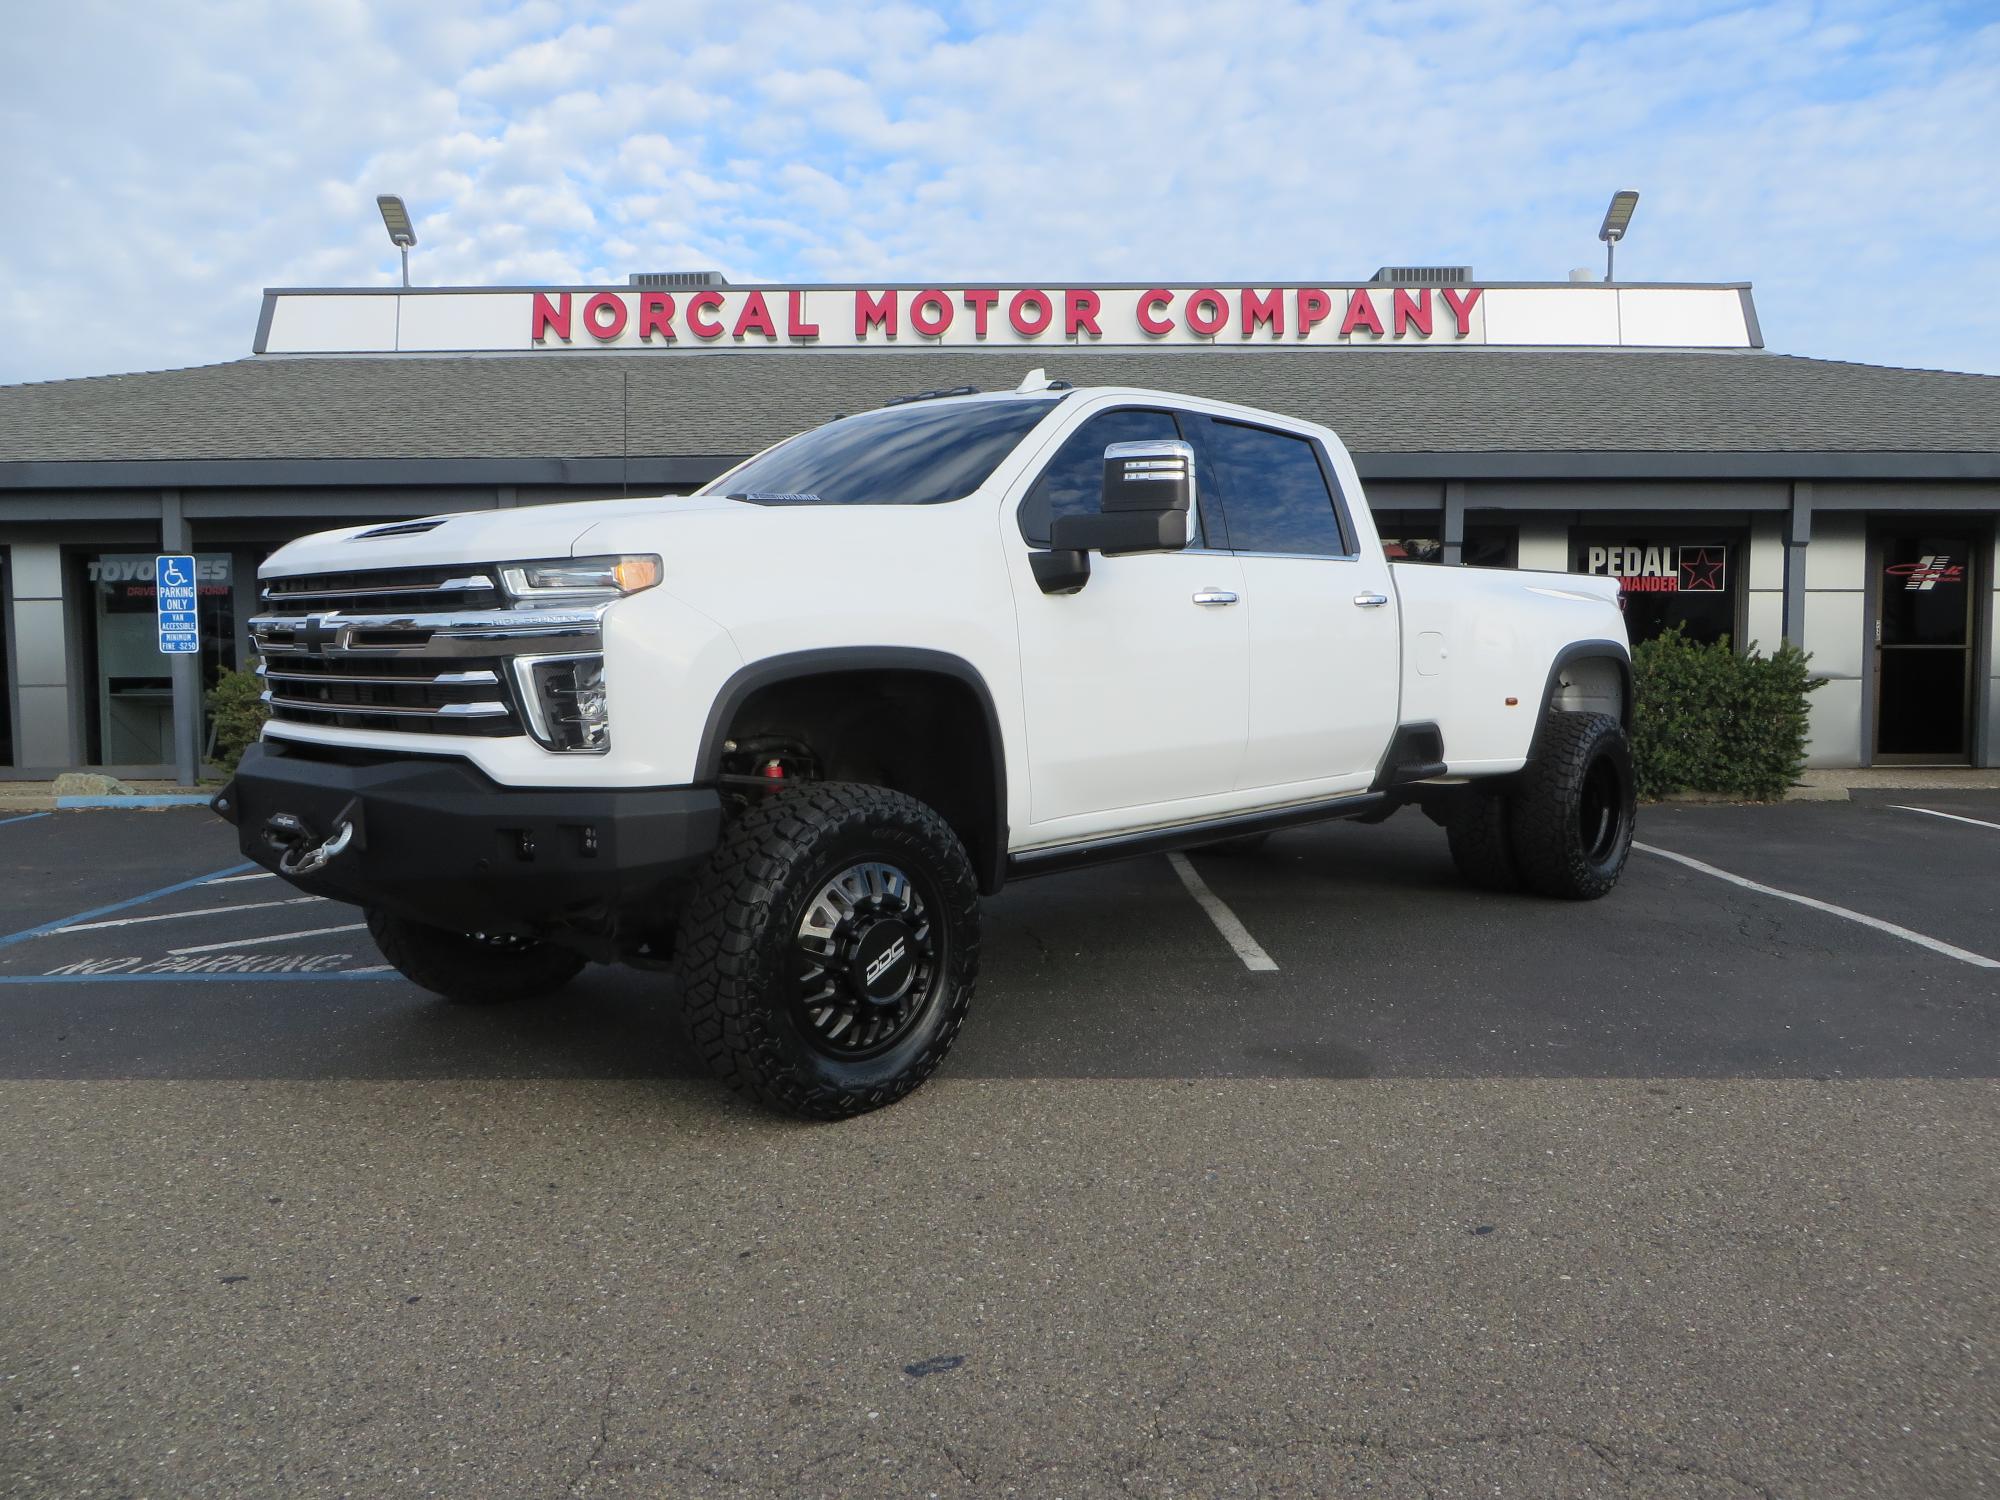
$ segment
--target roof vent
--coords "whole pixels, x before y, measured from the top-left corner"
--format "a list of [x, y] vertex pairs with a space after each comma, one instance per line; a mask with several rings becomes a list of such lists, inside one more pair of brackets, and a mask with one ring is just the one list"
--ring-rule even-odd
[[443, 524], [445, 517], [435, 517], [372, 528], [358, 533], [349, 540], [355, 541], [370, 539], [421, 534], [432, 530]]
[[628, 280], [629, 286], [641, 288], [678, 289], [720, 287], [729, 285], [727, 278], [718, 270], [648, 273], [630, 273]]
[[1474, 277], [1470, 266], [1383, 266], [1370, 279], [1373, 284], [1437, 285], [1468, 285]]

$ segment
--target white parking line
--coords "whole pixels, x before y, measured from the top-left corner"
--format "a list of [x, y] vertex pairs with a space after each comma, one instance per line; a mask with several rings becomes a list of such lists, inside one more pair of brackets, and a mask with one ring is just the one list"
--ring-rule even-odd
[[256, 873], [218, 877], [203, 883], [207, 885], [273, 878], [277, 878], [274, 872], [260, 871]]
[[233, 950], [243, 947], [274, 943], [294, 939], [364, 930], [367, 924], [363, 922], [318, 929], [314, 929], [241, 939], [234, 941], [184, 947], [168, 950], [170, 955], [177, 956]]
[[1988, 828], [2000, 831], [2000, 824], [1925, 808], [1901, 805], [1890, 805], [1896, 810], [1901, 810]]
[[1634, 841], [1632, 847], [1753, 891], [1789, 901], [1847, 919], [1973, 966], [2000, 970], [2000, 961], [1963, 949], [1896, 924], [1830, 903], [1756, 882], [1679, 853]]
[[209, 915], [229, 913], [323, 901], [328, 898], [313, 896], [303, 896], [278, 901], [258, 902], [72, 925], [54, 928], [37, 936], [49, 936]]
[[1230, 908], [1212, 892], [1183, 854], [1176, 852], [1166, 856], [1185, 887], [1207, 914], [1218, 931], [1248, 969], [1255, 972], [1277, 971], [1279, 967], [1258, 944]]

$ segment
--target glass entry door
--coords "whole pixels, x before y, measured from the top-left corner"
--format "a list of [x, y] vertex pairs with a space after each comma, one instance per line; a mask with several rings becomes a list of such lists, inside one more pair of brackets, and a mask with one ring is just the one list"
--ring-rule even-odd
[[1876, 760], [1965, 765], [1970, 757], [1974, 605], [1977, 594], [1974, 538], [1969, 534], [1926, 530], [1884, 534], [1877, 540], [1874, 582], [1879, 601], [1876, 628]]

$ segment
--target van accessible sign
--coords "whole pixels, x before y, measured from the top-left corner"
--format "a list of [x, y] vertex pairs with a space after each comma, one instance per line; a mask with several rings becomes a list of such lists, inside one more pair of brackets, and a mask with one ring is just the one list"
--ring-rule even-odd
[[196, 561], [190, 554], [155, 556], [156, 607], [158, 650], [165, 654], [192, 654], [199, 651]]
[[763, 350], [813, 348], [1264, 346], [1756, 347], [1760, 342], [1747, 286], [1636, 286], [1564, 283], [1411, 286], [1274, 284], [1270, 285], [1178, 285], [737, 286], [664, 289], [630, 287], [268, 290], [255, 351], [274, 354]]

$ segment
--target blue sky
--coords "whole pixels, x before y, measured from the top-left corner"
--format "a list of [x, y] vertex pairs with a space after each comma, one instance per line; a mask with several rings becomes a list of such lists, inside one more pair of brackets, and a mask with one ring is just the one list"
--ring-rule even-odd
[[1483, 279], [1563, 279], [1572, 266], [1602, 267], [1595, 227], [1613, 188], [1643, 194], [1618, 270], [1629, 279], [1752, 280], [1768, 345], [1788, 353], [2000, 374], [2000, 206], [1990, 189], [2000, 125], [2000, 6], [1936, 4], [1447, 3], [964, 3], [381, 4], [349, 0], [134, 5], [73, 1], [12, 11], [0, 54], [0, 194], [20, 212], [0, 248], [0, 382], [204, 363], [247, 354], [262, 286], [390, 283], [397, 273], [372, 197], [400, 191], [419, 222], [415, 277], [426, 284], [623, 281], [628, 271], [717, 267], [736, 280], [1343, 281], [1387, 263], [1470, 263]]

